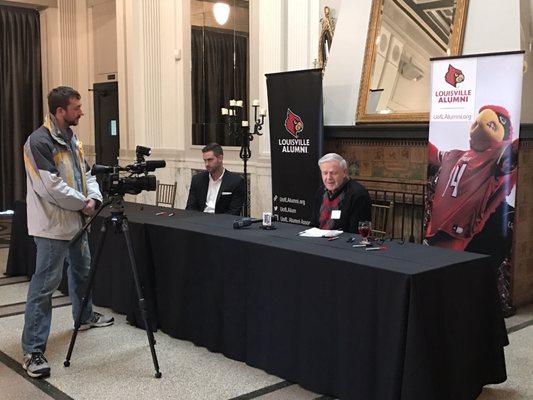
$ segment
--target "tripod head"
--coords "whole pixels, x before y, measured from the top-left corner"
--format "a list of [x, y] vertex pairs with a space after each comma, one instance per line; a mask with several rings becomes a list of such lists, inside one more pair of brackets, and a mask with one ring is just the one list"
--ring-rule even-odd
[[88, 219], [84, 225], [69, 242], [69, 246], [73, 244], [80, 239], [87, 230], [92, 223], [95, 218], [105, 209], [109, 206], [110, 214], [111, 214], [110, 219], [119, 231], [121, 228], [121, 223], [124, 218], [124, 196], [120, 194], [114, 194], [112, 195], [107, 195], [105, 200], [93, 215]]

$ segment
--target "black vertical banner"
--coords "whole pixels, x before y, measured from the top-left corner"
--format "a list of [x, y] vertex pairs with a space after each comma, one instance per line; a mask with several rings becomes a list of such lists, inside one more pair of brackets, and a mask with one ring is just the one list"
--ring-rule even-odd
[[273, 214], [278, 215], [281, 222], [286, 222], [309, 225], [311, 220], [314, 195], [320, 183], [320, 176], [317, 161], [322, 154], [323, 144], [323, 113], [322, 90], [322, 69], [317, 69], [267, 74], [271, 153], [272, 177]]

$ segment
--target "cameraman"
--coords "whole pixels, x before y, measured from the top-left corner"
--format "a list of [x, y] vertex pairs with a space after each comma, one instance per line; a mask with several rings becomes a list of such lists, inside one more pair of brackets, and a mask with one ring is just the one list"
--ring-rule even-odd
[[[92, 215], [102, 199], [97, 182], [90, 174], [90, 168], [85, 160], [82, 145], [69, 126], [76, 126], [83, 113], [80, 102], [81, 94], [69, 87], [57, 87], [48, 94], [49, 113], [45, 118], [44, 124], [31, 134], [24, 145], [24, 157], [27, 179], [28, 234], [33, 236], [37, 248], [35, 273], [32, 277], [28, 291], [22, 340], [24, 357], [22, 366], [30, 377], [38, 378], [50, 375], [50, 368], [44, 355], [51, 324], [52, 295], [60, 284], [65, 256], [69, 262], [68, 279], [73, 319], [79, 315], [84, 286], [90, 267], [90, 253], [86, 234], [69, 248], [69, 242], [83, 225], [84, 216]], [[90, 299], [84, 311], [80, 330], [111, 325], [115, 320], [92, 311], [92, 303]]]

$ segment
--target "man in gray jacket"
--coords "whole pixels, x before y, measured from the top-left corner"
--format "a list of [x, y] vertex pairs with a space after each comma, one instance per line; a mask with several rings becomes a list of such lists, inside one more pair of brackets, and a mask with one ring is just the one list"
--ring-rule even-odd
[[[90, 267], [90, 253], [86, 234], [69, 248], [69, 241], [82, 226], [85, 216], [91, 215], [103, 199], [95, 177], [90, 175], [90, 168], [85, 159], [82, 145], [70, 127], [76, 125], [83, 114], [80, 101], [80, 93], [69, 87], [57, 87], [48, 94], [49, 113], [45, 118], [44, 124], [31, 134], [24, 145], [24, 157], [27, 179], [28, 233], [34, 237], [37, 249], [35, 273], [32, 277], [28, 292], [22, 341], [22, 347], [24, 355], [23, 366], [29, 376], [36, 378], [50, 375], [50, 368], [44, 354], [50, 330], [52, 309], [52, 295], [60, 284], [65, 256], [69, 265], [68, 272], [69, 292], [72, 304], [72, 313], [74, 320], [80, 312], [83, 291]], [[91, 300], [83, 311], [81, 330], [111, 325], [115, 319], [93, 312]]]

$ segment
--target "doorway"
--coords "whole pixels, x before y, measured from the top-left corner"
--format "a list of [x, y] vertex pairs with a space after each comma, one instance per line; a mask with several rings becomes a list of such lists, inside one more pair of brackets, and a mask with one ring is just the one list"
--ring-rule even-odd
[[96, 163], [104, 165], [113, 166], [118, 164], [119, 151], [120, 145], [119, 125], [118, 82], [106, 82], [102, 83], [97, 83], [93, 84], [95, 137]]

